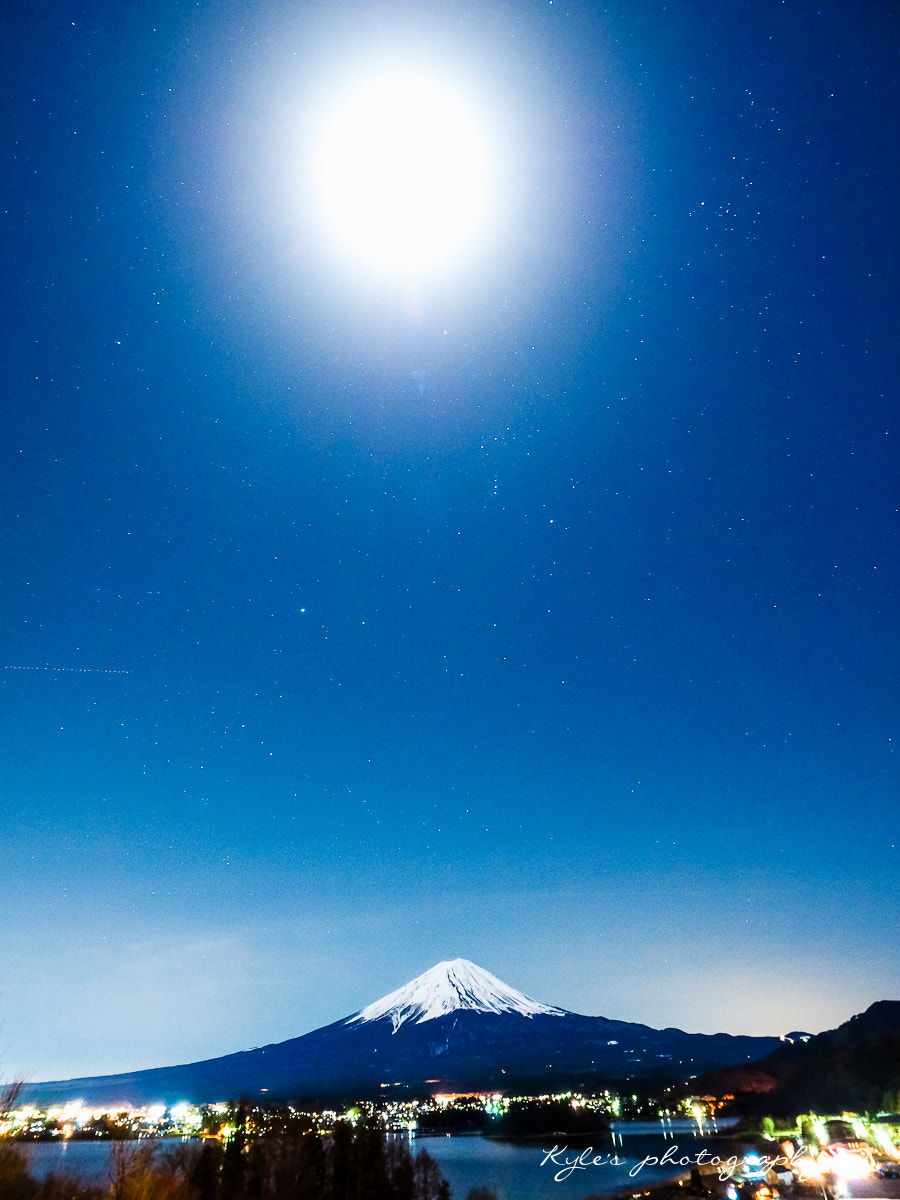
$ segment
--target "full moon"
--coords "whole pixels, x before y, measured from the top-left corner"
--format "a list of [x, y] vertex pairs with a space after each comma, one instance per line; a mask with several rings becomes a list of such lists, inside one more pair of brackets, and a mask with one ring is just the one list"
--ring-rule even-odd
[[322, 113], [313, 147], [312, 178], [321, 221], [337, 250], [365, 270], [382, 275], [419, 277], [449, 270], [478, 245], [490, 222], [494, 197], [492, 158], [484, 126], [462, 95], [424, 72], [392, 70], [367, 76], [333, 98]]

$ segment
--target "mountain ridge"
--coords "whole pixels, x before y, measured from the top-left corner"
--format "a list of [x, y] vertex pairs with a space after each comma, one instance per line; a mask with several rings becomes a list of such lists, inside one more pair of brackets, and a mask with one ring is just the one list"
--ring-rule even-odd
[[900, 1001], [881, 1000], [837, 1027], [799, 1041], [781, 1043], [774, 1051], [749, 1067], [735, 1066], [719, 1069], [702, 1077], [699, 1083], [715, 1093], [727, 1092], [741, 1096], [744, 1110], [786, 1113], [807, 1110], [829, 1111], [847, 1108], [862, 1112], [896, 1107], [900, 1077]]
[[615, 1080], [656, 1077], [685, 1078], [721, 1067], [758, 1061], [777, 1047], [780, 1039], [723, 1034], [689, 1034], [674, 1028], [660, 1030], [634, 1023], [580, 1015], [533, 1000], [466, 959], [441, 962], [406, 985], [345, 1018], [292, 1039], [197, 1062], [111, 1075], [29, 1084], [24, 1091], [30, 1103], [79, 1098], [86, 1103], [208, 1103], [245, 1097], [272, 1101], [333, 1097], [359, 1098], [426, 1092], [508, 1090], [516, 1080], [541, 1081], [546, 1087], [597, 1086]]

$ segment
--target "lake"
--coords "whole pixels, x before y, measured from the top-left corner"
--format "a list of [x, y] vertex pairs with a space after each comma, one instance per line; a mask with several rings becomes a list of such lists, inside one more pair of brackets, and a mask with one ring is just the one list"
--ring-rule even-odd
[[[424, 1148], [434, 1157], [451, 1186], [454, 1200], [464, 1200], [469, 1190], [477, 1186], [493, 1188], [499, 1200], [584, 1200], [588, 1195], [608, 1196], [632, 1185], [635, 1191], [687, 1174], [690, 1166], [677, 1164], [682, 1156], [694, 1160], [700, 1149], [716, 1154], [715, 1143], [698, 1136], [694, 1122], [662, 1123], [639, 1123], [616, 1123], [614, 1134], [599, 1138], [589, 1154], [585, 1145], [569, 1146], [561, 1139], [550, 1138], [526, 1142], [503, 1142], [474, 1137], [419, 1137], [410, 1144], [413, 1154]], [[40, 1179], [53, 1170], [70, 1173], [104, 1184], [108, 1181], [109, 1141], [22, 1144], [34, 1176]], [[669, 1163], [661, 1167], [648, 1163], [635, 1174], [630, 1174], [645, 1157], [661, 1158], [668, 1153]], [[582, 1164], [558, 1181], [553, 1177], [580, 1155]], [[179, 1144], [174, 1139], [159, 1143], [164, 1150]], [[609, 1161], [615, 1155], [620, 1165]], [[556, 1148], [554, 1158], [546, 1157]]]

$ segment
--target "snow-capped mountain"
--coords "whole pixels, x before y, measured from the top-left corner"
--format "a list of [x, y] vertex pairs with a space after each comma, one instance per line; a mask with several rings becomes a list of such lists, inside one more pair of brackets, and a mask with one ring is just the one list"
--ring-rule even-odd
[[542, 1014], [561, 1016], [564, 1010], [541, 1004], [499, 980], [494, 975], [466, 959], [458, 958], [451, 961], [441, 962], [406, 985], [362, 1009], [344, 1022], [350, 1025], [389, 1018], [395, 1031], [408, 1020], [420, 1023], [442, 1017], [458, 1010], [469, 1010], [488, 1013], [518, 1013], [527, 1017]]
[[589, 1089], [640, 1076], [682, 1079], [721, 1067], [754, 1062], [781, 1045], [777, 1038], [690, 1034], [675, 1029], [657, 1030], [638, 1024], [576, 1014], [535, 1001], [469, 961], [460, 959], [438, 964], [413, 981], [351, 1015], [298, 1038], [202, 1062], [111, 1076], [30, 1085], [26, 1091], [29, 1102], [52, 1103], [77, 1098], [88, 1104], [208, 1103], [242, 1098], [316, 1101], [456, 1091]]

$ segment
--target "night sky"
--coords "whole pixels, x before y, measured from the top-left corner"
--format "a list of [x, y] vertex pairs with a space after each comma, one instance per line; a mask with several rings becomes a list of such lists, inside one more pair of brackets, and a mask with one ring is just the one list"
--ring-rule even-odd
[[[899, 998], [898, 765], [897, 146], [897, 8], [888, 2], [436, 0], [328, 3], [32, 0], [5, 5], [0, 46], [3, 102], [2, 611], [0, 1069], [37, 1080], [169, 1065], [293, 1037], [355, 1011], [444, 959], [465, 956], [536, 999], [578, 1012], [702, 1032], [767, 1033], [831, 1028], [880, 998]], [[428, 267], [366, 258], [323, 219], [312, 150], [325, 107], [360, 78], [410, 69], [464, 97], [489, 154], [485, 217], [472, 239]]]

